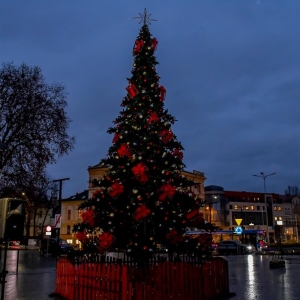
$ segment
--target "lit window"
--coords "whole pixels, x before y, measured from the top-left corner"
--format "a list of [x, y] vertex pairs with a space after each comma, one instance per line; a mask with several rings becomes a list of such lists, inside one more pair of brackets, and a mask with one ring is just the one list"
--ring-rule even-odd
[[282, 207], [280, 206], [278, 206], [278, 211], [281, 211], [282, 209]]
[[82, 218], [82, 210], [78, 210], [78, 220], [81, 220]]
[[237, 210], [239, 209], [238, 205], [234, 205], [234, 209]]
[[252, 206], [254, 205], [250, 206], [251, 210], [254, 210], [254, 206]]
[[277, 217], [273, 218], [276, 220], [274, 221], [277, 221]]
[[279, 220], [282, 220], [282, 217], [279, 217]]
[[277, 206], [274, 206], [274, 211], [277, 211]]
[[247, 209], [245, 210], [249, 210], [249, 206], [247, 206], [243, 208]]

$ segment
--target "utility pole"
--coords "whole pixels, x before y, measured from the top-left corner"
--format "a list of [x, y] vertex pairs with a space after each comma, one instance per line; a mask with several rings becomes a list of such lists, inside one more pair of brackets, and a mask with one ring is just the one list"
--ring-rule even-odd
[[[70, 178], [63, 178], [61, 179], [57, 179], [52, 181], [55, 182], [59, 182], [59, 200], [58, 198], [59, 204], [59, 213], [61, 216], [61, 208], [62, 192], [62, 182], [66, 180], [70, 180]], [[55, 228], [56, 238], [59, 239], [60, 235], [60, 228]]]
[[264, 172], [259, 173], [262, 175], [253, 175], [251, 176], [259, 177], [263, 178], [264, 182], [264, 202], [266, 206], [266, 222], [267, 228], [266, 232], [267, 234], [266, 239], [267, 237], [267, 243], [269, 243], [269, 229], [268, 212], [268, 204], [266, 200], [266, 186], [265, 179], [270, 176], [274, 175], [277, 173], [273, 173], [266, 175], [265, 176]]

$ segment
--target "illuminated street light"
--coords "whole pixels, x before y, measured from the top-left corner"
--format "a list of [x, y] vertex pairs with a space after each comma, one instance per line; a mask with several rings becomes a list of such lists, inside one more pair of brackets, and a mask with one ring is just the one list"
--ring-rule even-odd
[[259, 177], [263, 178], [264, 182], [264, 202], [266, 206], [266, 219], [267, 223], [266, 221], [267, 229], [267, 242], [269, 242], [269, 230], [268, 213], [268, 206], [266, 200], [266, 185], [265, 181], [267, 177], [271, 176], [276, 174], [277, 173], [273, 173], [266, 175], [264, 173], [264, 172], [259, 173], [262, 175], [253, 175], [251, 176]]

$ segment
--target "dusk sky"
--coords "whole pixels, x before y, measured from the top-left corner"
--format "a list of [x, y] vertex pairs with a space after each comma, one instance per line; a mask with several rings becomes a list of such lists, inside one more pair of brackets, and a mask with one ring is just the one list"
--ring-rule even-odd
[[132, 48], [141, 26], [138, 20], [131, 19], [146, 9], [156, 21], [150, 23], [150, 32], [159, 41], [155, 55], [159, 64], [156, 68], [161, 82], [167, 91], [165, 107], [179, 121], [171, 128], [185, 149], [183, 160], [187, 171], [197, 170], [203, 172], [206, 178], [205, 185], [220, 185], [226, 190], [264, 192], [263, 179], [251, 176], [260, 172], [277, 174], [266, 179], [267, 192], [283, 194], [287, 186], [300, 186], [300, 100], [300, 0], [283, 1], [271, 0], [159, 0], [67, 0], [0, 0], [0, 62], [26, 63], [31, 66], [39, 66], [48, 83], [58, 82], [64, 84], [68, 92], [68, 116], [73, 120], [68, 132], [76, 138], [75, 150], [64, 156], [48, 168], [49, 175], [54, 179], [70, 177], [63, 185], [63, 197], [67, 197], [88, 188], [88, 166], [96, 165], [105, 156], [112, 142], [112, 136], [106, 132], [121, 111], [120, 103], [126, 94], [126, 77], [130, 77], [133, 63]]

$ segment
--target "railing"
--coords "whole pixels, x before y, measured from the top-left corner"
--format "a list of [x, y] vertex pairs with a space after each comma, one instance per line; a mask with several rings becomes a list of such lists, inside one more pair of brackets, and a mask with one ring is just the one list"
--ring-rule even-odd
[[57, 261], [56, 278], [56, 289], [55, 293], [66, 299], [75, 300], [96, 300], [100, 299], [123, 300], [164, 300], [168, 299], [177, 300], [204, 300], [229, 294], [228, 264], [226, 260], [220, 257], [214, 258], [202, 264], [192, 261], [186, 259], [181, 262], [152, 260], [146, 267], [138, 267], [135, 263], [131, 264], [129, 260], [109, 258], [105, 261], [98, 260], [91, 262], [85, 261], [83, 258], [72, 263], [68, 258], [61, 258]]

